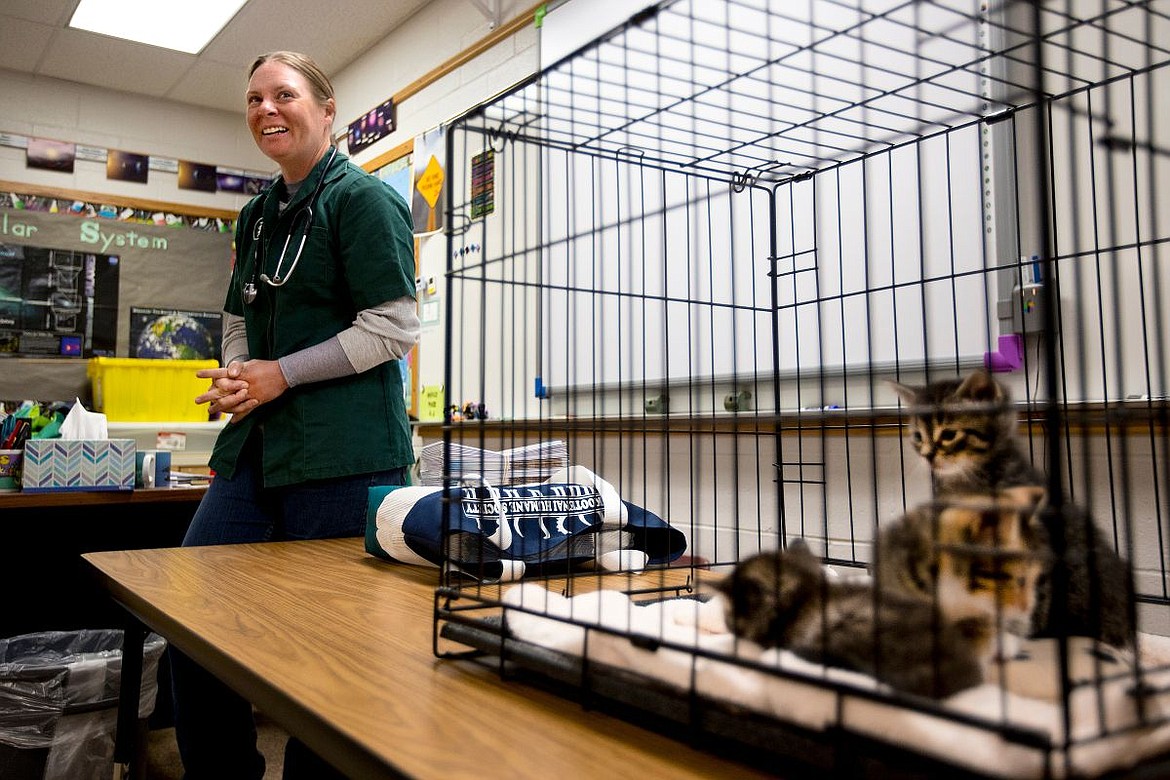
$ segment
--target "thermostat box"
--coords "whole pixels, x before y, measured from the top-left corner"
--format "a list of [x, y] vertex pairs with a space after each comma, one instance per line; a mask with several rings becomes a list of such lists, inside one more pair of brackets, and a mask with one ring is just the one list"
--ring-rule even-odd
[[23, 492], [104, 491], [129, 491], [134, 489], [137, 445], [133, 439], [79, 440], [47, 439], [30, 439], [25, 443], [22, 485]]
[[217, 360], [181, 360], [96, 357], [89, 360], [87, 372], [92, 383], [94, 410], [104, 413], [109, 421], [175, 421], [208, 422], [207, 406], [195, 404], [194, 398], [209, 389], [210, 380], [194, 376], [197, 370], [219, 367]]

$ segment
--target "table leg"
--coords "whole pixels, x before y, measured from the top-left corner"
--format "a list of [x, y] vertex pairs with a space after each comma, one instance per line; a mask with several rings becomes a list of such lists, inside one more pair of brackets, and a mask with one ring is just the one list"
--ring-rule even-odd
[[114, 753], [115, 764], [131, 764], [135, 758], [138, 736], [139, 702], [141, 689], [144, 646], [146, 635], [145, 626], [134, 616], [128, 614], [123, 639], [121, 680], [117, 730]]

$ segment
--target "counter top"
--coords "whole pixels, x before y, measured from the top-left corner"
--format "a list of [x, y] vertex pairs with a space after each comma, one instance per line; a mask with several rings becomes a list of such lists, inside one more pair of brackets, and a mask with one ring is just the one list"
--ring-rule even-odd
[[141, 489], [131, 491], [59, 491], [40, 493], [27, 493], [20, 491], [0, 492], [0, 509], [17, 509], [43, 507], [60, 507], [94, 505], [140, 504], [200, 501], [206, 491], [207, 485]]

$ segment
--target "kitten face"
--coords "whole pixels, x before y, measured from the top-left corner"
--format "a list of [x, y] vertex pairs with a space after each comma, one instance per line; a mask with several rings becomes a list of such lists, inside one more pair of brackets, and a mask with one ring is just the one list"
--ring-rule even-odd
[[746, 559], [736, 566], [735, 570], [716, 586], [723, 595], [726, 607], [726, 623], [736, 635], [751, 640], [764, 647], [771, 647], [782, 641], [795, 612], [815, 596], [820, 577], [819, 565], [808, 550], [801, 546], [793, 546], [786, 552], [763, 552]]
[[986, 458], [992, 442], [980, 420], [969, 420], [957, 415], [939, 415], [940, 419], [916, 418], [912, 423], [910, 433], [911, 443], [917, 453], [929, 463], [933, 474], [942, 477], [960, 476], [974, 472], [979, 469]]
[[908, 436], [913, 449], [929, 463], [934, 480], [953, 481], [977, 481], [989, 460], [1015, 433], [1015, 417], [1006, 390], [986, 372], [977, 371], [963, 380], [946, 380], [916, 387], [894, 383], [893, 387], [913, 414], [908, 426]]

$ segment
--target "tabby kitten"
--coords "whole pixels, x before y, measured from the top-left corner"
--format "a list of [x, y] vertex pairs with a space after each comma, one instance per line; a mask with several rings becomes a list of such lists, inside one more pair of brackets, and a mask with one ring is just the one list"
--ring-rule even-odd
[[730, 575], [716, 586], [724, 597], [727, 622], [735, 634], [762, 646], [785, 648], [808, 661], [869, 674], [896, 689], [922, 696], [942, 698], [982, 683], [992, 648], [991, 624], [983, 614], [954, 621], [944, 620], [928, 600], [885, 591], [876, 591], [868, 581], [831, 579], [807, 547], [797, 542], [786, 551], [760, 553], [739, 563]]
[[1034, 468], [1019, 446], [1016, 438], [1017, 416], [1006, 389], [987, 372], [979, 370], [962, 379], [941, 380], [919, 387], [891, 383], [912, 414], [908, 429], [909, 440], [915, 451], [928, 462], [935, 496], [962, 494], [992, 493], [1000, 488], [1024, 485], [1042, 486], [1046, 484], [1044, 476]]
[[[1032, 465], [1016, 438], [1016, 415], [1007, 390], [988, 373], [979, 369], [963, 379], [946, 379], [918, 387], [891, 383], [913, 415], [908, 428], [911, 445], [929, 463], [935, 499], [945, 499], [957, 495], [992, 494], [1010, 487], [1047, 485], [1046, 477]], [[1058, 517], [1049, 509], [1038, 514], [1044, 521], [1038, 526], [1043, 546], [1051, 553], [1051, 523], [1060, 522], [1065, 540], [1064, 560], [1068, 583], [1064, 625], [1051, 605], [1052, 591], [1051, 575], [1054, 556], [1048, 555], [1049, 565], [1040, 580], [1032, 623], [1032, 636], [1089, 636], [1120, 648], [1130, 645], [1133, 628], [1131, 612], [1133, 590], [1129, 567], [1084, 511], [1065, 499]]]
[[873, 574], [879, 588], [936, 603], [944, 616], [953, 621], [983, 614], [998, 628], [1021, 637], [1030, 634], [1046, 552], [1037, 510], [1045, 495], [1040, 487], [1016, 487], [991, 495], [952, 496], [920, 505], [881, 530], [875, 544]]

